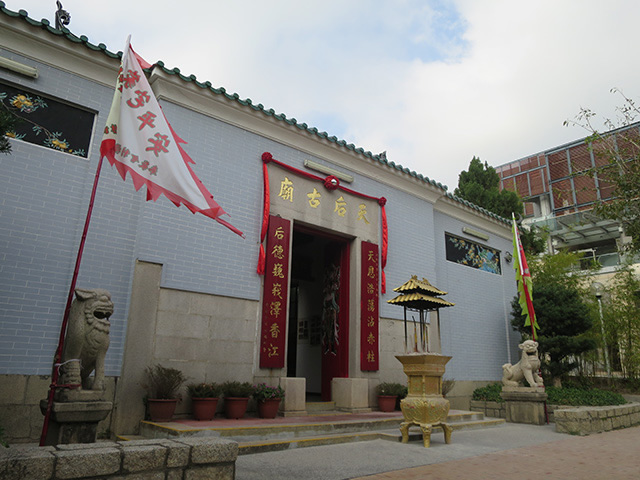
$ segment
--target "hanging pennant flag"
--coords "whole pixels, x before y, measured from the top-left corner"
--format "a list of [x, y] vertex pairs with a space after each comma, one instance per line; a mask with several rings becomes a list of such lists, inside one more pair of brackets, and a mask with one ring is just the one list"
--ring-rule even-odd
[[531, 329], [534, 341], [536, 337], [535, 329], [539, 329], [532, 301], [532, 281], [525, 255], [523, 247], [521, 243], [519, 234], [514, 215], [512, 213], [512, 223], [514, 252], [513, 250], [514, 268], [516, 271], [516, 278], [518, 289], [519, 303], [526, 318], [524, 326], [529, 326], [533, 325]]
[[111, 165], [115, 167], [124, 181], [128, 172], [137, 191], [145, 184], [147, 191], [147, 200], [157, 200], [162, 193], [177, 206], [184, 205], [193, 213], [199, 212], [215, 220], [239, 235], [244, 237], [242, 232], [220, 217], [226, 214], [207, 189], [192, 170], [193, 161], [181, 146], [187, 143], [177, 135], [166, 119], [143, 71], [143, 65], [146, 69], [151, 66], [135, 53], [127, 39], [111, 108], [101, 144], [101, 157], [106, 157]]

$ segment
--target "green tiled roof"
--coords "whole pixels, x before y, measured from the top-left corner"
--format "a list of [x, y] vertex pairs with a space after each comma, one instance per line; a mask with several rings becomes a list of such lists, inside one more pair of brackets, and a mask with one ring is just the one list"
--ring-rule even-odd
[[[184, 76], [178, 68], [168, 69], [163, 62], [159, 61], [155, 64], [167, 74], [176, 75], [183, 81], [192, 82], [200, 88], [207, 89], [216, 94], [221, 95], [242, 105], [286, 123], [311, 134], [369, 158], [374, 161], [404, 173], [425, 183], [439, 188], [444, 191], [447, 197], [506, 224], [511, 222], [485, 209], [452, 194], [448, 191], [446, 186], [410, 169], [371, 152], [340, 139], [305, 123], [300, 123], [294, 118], [289, 118], [283, 113], [277, 113], [271, 108], [267, 109], [260, 103], [256, 104], [249, 98], [243, 99], [236, 93], [229, 94], [224, 87], [215, 88], [209, 81], [202, 82], [198, 81], [195, 75]], [[30, 18], [25, 10], [20, 10], [16, 12], [7, 9], [4, 2], [0, 0], [0, 12], [10, 17], [21, 18], [32, 26], [39, 27], [54, 35], [61, 36], [74, 43], [82, 44], [87, 48], [94, 51], [100, 51], [110, 58], [114, 59], [122, 57], [122, 52], [113, 53], [102, 43], [95, 45], [88, 41], [88, 37], [83, 35], [78, 37], [65, 27], [57, 30], [46, 18], [39, 21]]]

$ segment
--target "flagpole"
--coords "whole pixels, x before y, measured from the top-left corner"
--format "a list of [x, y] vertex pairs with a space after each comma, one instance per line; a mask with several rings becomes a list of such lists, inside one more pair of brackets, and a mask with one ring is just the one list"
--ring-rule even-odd
[[51, 382], [47, 400], [47, 406], [39, 445], [44, 446], [48, 430], [53, 402], [55, 393], [55, 389], [62, 386], [57, 384], [59, 376], [59, 365], [61, 361], [65, 337], [71, 306], [73, 299], [81, 261], [91, 218], [99, 179], [104, 156], [100, 155], [100, 159], [94, 176], [94, 180], [82, 235], [77, 255], [73, 274], [65, 308], [59, 338], [58, 346], [54, 358]]
[[[534, 326], [535, 321], [533, 320], [530, 321], [530, 322], [532, 337], [533, 340], [536, 341], [535, 327]], [[528, 288], [525, 282], [523, 282], [524, 292], [525, 290], [525, 295], [530, 298], [531, 298]]]

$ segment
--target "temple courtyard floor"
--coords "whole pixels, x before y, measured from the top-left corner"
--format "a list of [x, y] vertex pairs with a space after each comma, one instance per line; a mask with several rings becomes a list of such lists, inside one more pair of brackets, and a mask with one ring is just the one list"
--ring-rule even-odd
[[581, 437], [557, 433], [554, 424], [539, 426], [508, 423], [490, 428], [454, 431], [451, 444], [445, 444], [442, 433], [434, 433], [431, 438], [431, 448], [424, 448], [421, 441], [413, 441], [408, 444], [379, 440], [303, 448], [239, 456], [236, 465], [236, 480], [280, 479], [323, 480], [355, 479], [364, 480], [461, 479], [522, 480], [545, 479], [616, 480], [640, 478], [640, 426]]

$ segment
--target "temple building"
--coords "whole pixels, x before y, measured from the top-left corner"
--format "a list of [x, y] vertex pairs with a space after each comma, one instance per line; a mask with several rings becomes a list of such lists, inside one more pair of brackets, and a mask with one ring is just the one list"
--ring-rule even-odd
[[[451, 194], [442, 184], [414, 171], [269, 108], [157, 61], [145, 74], [173, 129], [182, 137], [196, 173], [231, 217], [223, 217], [245, 234], [243, 238], [213, 220], [173, 204], [164, 195], [152, 201], [105, 161], [102, 169], [78, 279], [78, 287], [108, 289], [115, 306], [106, 361], [107, 387], [115, 406], [105, 425], [115, 434], [134, 432], [144, 415], [144, 368], [157, 363], [181, 369], [192, 381], [222, 382], [228, 380], [282, 384], [292, 401], [319, 399], [332, 400], [345, 411], [373, 407], [378, 382], [406, 380], [395, 355], [406, 352], [403, 310], [386, 302], [395, 296], [393, 289], [415, 274], [444, 290], [453, 306], [425, 316], [429, 349], [452, 357], [445, 376], [457, 382], [449, 397], [453, 408], [466, 408], [473, 388], [501, 378], [503, 363], [515, 361], [519, 336], [511, 330], [509, 315], [517, 287], [511, 261], [512, 239], [510, 222]], [[100, 147], [120, 66], [120, 54], [68, 31], [1, 7], [0, 12], [0, 102], [23, 120], [11, 134], [11, 154], [0, 156], [0, 238], [3, 246], [0, 262], [0, 421], [10, 441], [35, 441], [43, 424], [37, 403], [46, 396], [63, 315], [100, 154]], [[179, 404], [178, 415], [190, 415], [190, 401]]]

